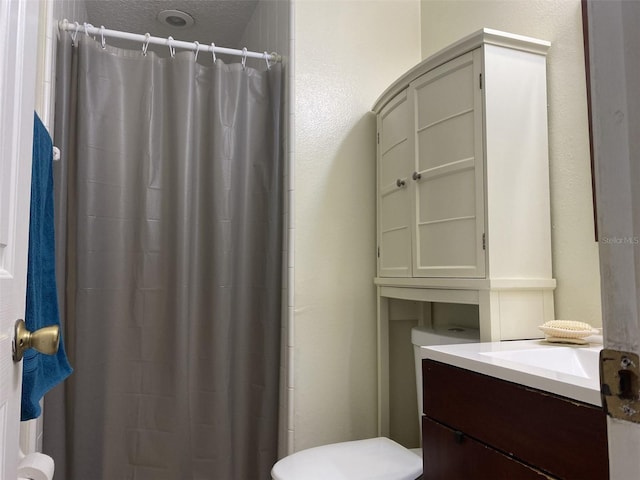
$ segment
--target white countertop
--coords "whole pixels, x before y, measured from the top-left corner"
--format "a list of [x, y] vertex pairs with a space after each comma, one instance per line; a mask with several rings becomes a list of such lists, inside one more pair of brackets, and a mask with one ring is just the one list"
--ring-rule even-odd
[[476, 343], [422, 347], [423, 357], [501, 379], [588, 403], [601, 407], [599, 372], [599, 353], [602, 348], [602, 344], [590, 344], [586, 346], [577, 346], [561, 344], [552, 344], [539, 340], [513, 341]]

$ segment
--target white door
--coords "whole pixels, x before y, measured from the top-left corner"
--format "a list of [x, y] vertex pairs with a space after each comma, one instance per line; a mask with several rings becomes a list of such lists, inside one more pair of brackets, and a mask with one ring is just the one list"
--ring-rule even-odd
[[[638, 168], [640, 118], [638, 114], [640, 103], [637, 92], [640, 75], [637, 47], [640, 41], [640, 3], [635, 1], [614, 0], [605, 2], [588, 2], [590, 62], [594, 148], [596, 164], [597, 205], [604, 334], [604, 348], [640, 354], [640, 221], [640, 172]], [[640, 479], [640, 424], [622, 419], [608, 417], [608, 431], [610, 476], [612, 480]]]
[[17, 473], [22, 362], [15, 364], [12, 359], [13, 326], [17, 318], [24, 318], [27, 260], [33, 118], [35, 89], [36, 48], [39, 2], [32, 0], [1, 0], [0, 5], [0, 480], [16, 480]]

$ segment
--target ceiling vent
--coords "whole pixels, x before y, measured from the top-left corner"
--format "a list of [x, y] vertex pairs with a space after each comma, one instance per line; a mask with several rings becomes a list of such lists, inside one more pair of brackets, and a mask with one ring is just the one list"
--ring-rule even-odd
[[157, 16], [157, 20], [161, 23], [169, 26], [173, 28], [187, 28], [193, 26], [195, 22], [193, 17], [187, 13], [177, 10], [164, 10], [159, 12]]

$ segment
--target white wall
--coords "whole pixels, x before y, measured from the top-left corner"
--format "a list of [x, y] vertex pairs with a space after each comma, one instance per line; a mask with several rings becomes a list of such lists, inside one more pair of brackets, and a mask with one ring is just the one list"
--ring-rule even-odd
[[425, 58], [454, 41], [483, 27], [492, 28], [551, 41], [548, 62], [549, 137], [552, 234], [553, 274], [557, 281], [555, 296], [556, 318], [580, 320], [601, 326], [600, 282], [598, 260], [598, 249], [594, 234], [587, 114], [581, 7], [580, 0], [421, 0], [422, 34], [422, 57]]
[[[421, 0], [419, 6], [410, 1], [366, 1], [296, 0], [294, 16], [295, 107], [294, 111], [295, 175], [295, 285], [292, 347], [295, 355], [292, 383], [295, 401], [294, 415], [291, 421], [294, 450], [325, 443], [373, 435], [375, 380], [372, 367], [375, 357], [375, 292], [370, 282], [375, 273], [374, 168], [374, 119], [366, 113], [379, 93], [409, 67], [452, 42], [483, 27], [487, 27], [549, 40], [552, 44], [548, 59], [549, 124], [553, 267], [558, 286], [555, 294], [556, 316], [601, 324], [598, 248], [594, 234], [580, 0], [469, 0], [465, 1]], [[415, 51], [416, 42], [422, 46], [420, 55]]]
[[261, 52], [265, 50], [270, 53], [274, 51], [288, 58], [290, 41], [290, 31], [289, 27], [290, 15], [290, 0], [260, 0], [245, 30], [239, 45], [246, 46], [248, 50]]
[[291, 423], [294, 450], [332, 442], [368, 437], [376, 435], [376, 322], [374, 278], [375, 269], [375, 118], [370, 111], [376, 99], [390, 83], [420, 60], [420, 6], [418, 0], [295, 0], [294, 5], [294, 31], [295, 49], [293, 56], [295, 103], [293, 111], [294, 178], [295, 186], [293, 257], [295, 273], [291, 348], [294, 356], [292, 386], [295, 406]]
[[38, 58], [38, 70], [36, 100], [36, 110], [47, 128], [52, 132], [54, 117], [54, 102], [56, 58], [56, 44], [59, 33], [58, 22], [64, 19], [81, 22], [86, 21], [86, 8], [83, 0], [40, 0], [40, 22]]

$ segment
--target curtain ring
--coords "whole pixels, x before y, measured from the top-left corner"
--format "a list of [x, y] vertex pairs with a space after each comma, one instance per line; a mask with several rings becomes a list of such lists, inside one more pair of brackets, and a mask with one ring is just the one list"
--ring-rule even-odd
[[[84, 28], [84, 32], [87, 37], [89, 37], [90, 36], [88, 30], [91, 27], [93, 27], [93, 25], [86, 22], [83, 23]], [[96, 38], [94, 37], [93, 37], [94, 39]]]
[[267, 70], [269, 70], [271, 69], [271, 65], [269, 61], [269, 57], [270, 55], [266, 52], [268, 51], [264, 51], [264, 57], [266, 62], [267, 68]]
[[241, 61], [243, 70], [247, 69], [246, 68], [247, 50], [247, 49], [245, 46], [242, 50], [243, 54], [242, 63]]
[[103, 50], [106, 48], [104, 33], [105, 28], [104, 25], [101, 25], [100, 28], [101, 42], [101, 46]]
[[144, 36], [145, 38], [145, 40], [143, 44], [142, 49], [143, 56], [147, 57], [147, 52], [150, 40], [150, 33], [146, 32]]
[[198, 41], [194, 41], [195, 49], [194, 63], [195, 62], [197, 62], [198, 55], [200, 46], [200, 44]]
[[215, 64], [217, 60], [215, 52], [215, 43], [212, 42], [211, 45], [211, 49], [213, 61], [214, 65]]
[[75, 25], [75, 31], [71, 33], [72, 43], [73, 46], [77, 46], [77, 37], [80, 27], [80, 25], [76, 20]]
[[171, 58], [174, 58], [175, 56], [175, 47], [173, 47], [173, 43], [174, 39], [170, 36], [169, 35], [166, 42], [169, 48]]

